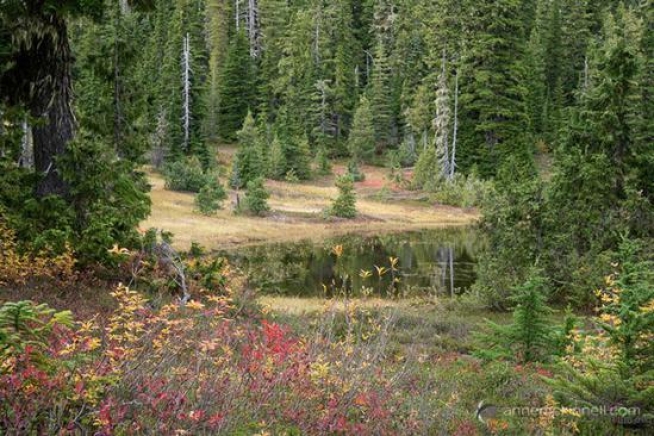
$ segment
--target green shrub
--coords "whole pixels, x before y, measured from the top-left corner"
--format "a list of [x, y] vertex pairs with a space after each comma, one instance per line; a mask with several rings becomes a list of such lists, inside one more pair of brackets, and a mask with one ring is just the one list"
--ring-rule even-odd
[[316, 165], [317, 173], [322, 176], [330, 175], [332, 172], [332, 168], [331, 163], [329, 160], [328, 154], [325, 147], [320, 147], [316, 156], [315, 161]]
[[654, 422], [654, 387], [652, 383], [654, 376], [654, 342], [651, 335], [654, 330], [654, 275], [651, 258], [643, 249], [646, 245], [639, 241], [623, 240], [613, 263], [614, 272], [605, 277], [603, 287], [596, 291], [598, 315], [591, 320], [594, 328], [581, 330], [573, 327], [570, 336], [572, 344], [566, 349], [567, 354], [559, 364], [559, 371], [549, 382], [554, 388], [557, 399], [562, 405], [603, 407], [609, 410], [620, 409], [625, 414], [601, 416], [593, 420], [576, 420], [582, 434], [597, 434], [622, 418], [625, 424], [645, 424]]
[[258, 216], [262, 216], [271, 210], [266, 200], [270, 197], [270, 195], [264, 185], [264, 179], [260, 177], [254, 180], [249, 182], [247, 186], [247, 191], [244, 200], [244, 208], [247, 213]]
[[31, 301], [6, 302], [0, 308], [0, 355], [3, 360], [13, 356], [19, 356], [25, 353], [25, 348], [29, 346], [36, 351], [41, 351], [48, 346], [48, 337], [56, 325], [71, 326], [73, 321], [71, 311], [65, 311], [57, 312], [44, 304], [36, 304]]
[[430, 147], [423, 150], [418, 157], [414, 170], [412, 181], [412, 187], [415, 189], [422, 189], [429, 190], [430, 185], [441, 179], [442, 171], [435, 152], [433, 148]]
[[222, 202], [228, 197], [222, 185], [214, 178], [201, 188], [199, 192], [195, 197], [195, 206], [202, 214], [209, 215], [213, 214], [222, 207]]
[[538, 270], [533, 270], [528, 280], [522, 285], [515, 288], [511, 299], [515, 306], [513, 313], [513, 322], [508, 325], [501, 325], [488, 321], [490, 332], [481, 338], [485, 347], [477, 354], [491, 359], [502, 357], [514, 358], [521, 362], [530, 362], [544, 360], [549, 357], [554, 345], [554, 330], [548, 318], [552, 311], [547, 305], [548, 292], [546, 280]]
[[365, 180], [365, 176], [360, 170], [358, 163], [354, 160], [350, 160], [348, 163], [348, 174], [350, 178], [351, 178], [353, 182], [360, 182], [364, 180]]
[[171, 162], [164, 166], [163, 174], [165, 179], [165, 188], [169, 190], [185, 192], [192, 192], [197, 193], [207, 184], [209, 177], [206, 175], [198, 158], [194, 156], [188, 159]]
[[439, 180], [438, 182], [433, 181], [426, 184], [424, 188], [432, 193], [431, 197], [433, 201], [443, 204], [460, 207], [479, 207], [491, 191], [491, 186], [489, 182], [483, 181], [473, 174], [467, 175], [457, 174], [452, 181]]
[[[67, 200], [74, 215], [73, 228], [73, 240], [68, 242], [72, 246], [81, 265], [94, 262], [111, 263], [111, 257], [106, 250], [116, 244], [126, 248], [134, 247], [138, 242], [138, 234], [136, 230], [139, 223], [149, 215], [151, 202], [147, 193], [149, 188], [145, 174], [137, 169], [136, 164], [126, 159], [118, 159], [112, 147], [107, 143], [81, 131], [60, 161], [60, 169], [66, 182], [72, 187], [70, 196]], [[50, 230], [56, 232], [62, 228], [46, 223]], [[44, 212], [47, 207], [40, 207]]]
[[353, 181], [351, 177], [346, 175], [338, 178], [336, 182], [336, 185], [339, 190], [339, 195], [333, 202], [330, 211], [330, 215], [331, 215], [343, 218], [353, 218], [357, 215], [356, 206], [356, 197], [355, 195]]
[[297, 175], [294, 169], [290, 169], [286, 174], [284, 178], [285, 181], [289, 183], [298, 183], [300, 180]]

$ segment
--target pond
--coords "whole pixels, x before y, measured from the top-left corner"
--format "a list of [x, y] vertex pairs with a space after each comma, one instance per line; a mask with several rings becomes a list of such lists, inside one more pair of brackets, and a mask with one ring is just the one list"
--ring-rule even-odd
[[452, 295], [466, 291], [475, 280], [474, 266], [479, 243], [476, 231], [472, 228], [465, 227], [386, 234], [375, 236], [346, 235], [319, 242], [309, 241], [258, 245], [221, 253], [246, 274], [250, 286], [266, 294], [303, 297], [332, 296], [345, 293], [351, 296], [372, 295], [384, 297], [393, 296], [412, 296], [430, 294]]

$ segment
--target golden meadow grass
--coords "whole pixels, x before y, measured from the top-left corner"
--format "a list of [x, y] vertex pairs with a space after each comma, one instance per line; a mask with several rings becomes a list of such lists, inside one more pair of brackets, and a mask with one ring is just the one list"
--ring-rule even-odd
[[[366, 167], [367, 181], [356, 186], [358, 195], [357, 208], [359, 215], [355, 220], [327, 220], [323, 218], [323, 212], [337, 195], [337, 191], [333, 184], [334, 176], [324, 177], [306, 183], [291, 183], [267, 180], [266, 185], [271, 194], [269, 201], [272, 211], [264, 218], [238, 216], [233, 213], [237, 195], [236, 191], [229, 191], [229, 196], [222, 209], [212, 216], [204, 216], [194, 210], [194, 194], [166, 191], [162, 175], [150, 170], [148, 174], [151, 185], [152, 211], [150, 217], [140, 225], [145, 229], [152, 227], [171, 231], [174, 235], [174, 242], [178, 249], [188, 249], [192, 242], [197, 242], [209, 249], [221, 249], [252, 244], [271, 242], [296, 241], [309, 238], [316, 240], [349, 233], [366, 234], [434, 228], [473, 223], [478, 217], [477, 211], [405, 200], [378, 201], [371, 197], [386, 185], [384, 169]], [[238, 194], [243, 199], [244, 190]], [[336, 172], [343, 169], [336, 166]]]

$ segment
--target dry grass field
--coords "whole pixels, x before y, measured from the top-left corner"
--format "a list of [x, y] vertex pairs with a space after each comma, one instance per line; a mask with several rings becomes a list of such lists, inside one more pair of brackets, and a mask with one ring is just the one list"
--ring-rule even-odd
[[[271, 195], [269, 202], [271, 213], [262, 218], [234, 215], [237, 195], [243, 196], [244, 192], [229, 191], [229, 197], [222, 210], [212, 216], [205, 216], [194, 210], [194, 194], [166, 191], [163, 176], [153, 171], [148, 171], [151, 185], [152, 211], [151, 216], [141, 224], [142, 229], [152, 227], [172, 231], [177, 249], [187, 250], [192, 242], [197, 242], [209, 249], [227, 249], [231, 247], [268, 242], [295, 241], [309, 238], [316, 240], [349, 233], [370, 234], [383, 232], [412, 230], [470, 224], [479, 217], [476, 211], [434, 204], [416, 199], [414, 193], [400, 189], [387, 180], [388, 169], [365, 166], [361, 169], [366, 173], [366, 180], [356, 184], [358, 217], [352, 220], [334, 219], [325, 219], [323, 212], [337, 195], [337, 190], [334, 186], [334, 176], [321, 177], [308, 182], [292, 183], [268, 180], [266, 185]], [[230, 148], [221, 149], [218, 161], [227, 166], [234, 151]], [[335, 165], [333, 173], [338, 174], [345, 172], [344, 165]]]

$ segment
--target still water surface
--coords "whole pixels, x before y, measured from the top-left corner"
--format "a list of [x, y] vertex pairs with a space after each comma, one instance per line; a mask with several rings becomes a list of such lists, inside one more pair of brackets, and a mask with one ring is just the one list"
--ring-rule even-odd
[[[328, 296], [344, 292], [357, 297], [364, 293], [380, 296], [413, 296], [423, 294], [439, 294], [450, 295], [463, 292], [471, 286], [475, 279], [474, 267], [479, 246], [476, 230], [472, 228], [448, 228], [442, 229], [368, 236], [346, 235], [319, 242], [308, 241], [258, 245], [222, 253], [247, 274], [251, 286], [267, 294], [305, 297]], [[338, 257], [333, 249], [342, 245], [342, 254]], [[396, 258], [395, 268], [392, 268], [392, 258]]]

